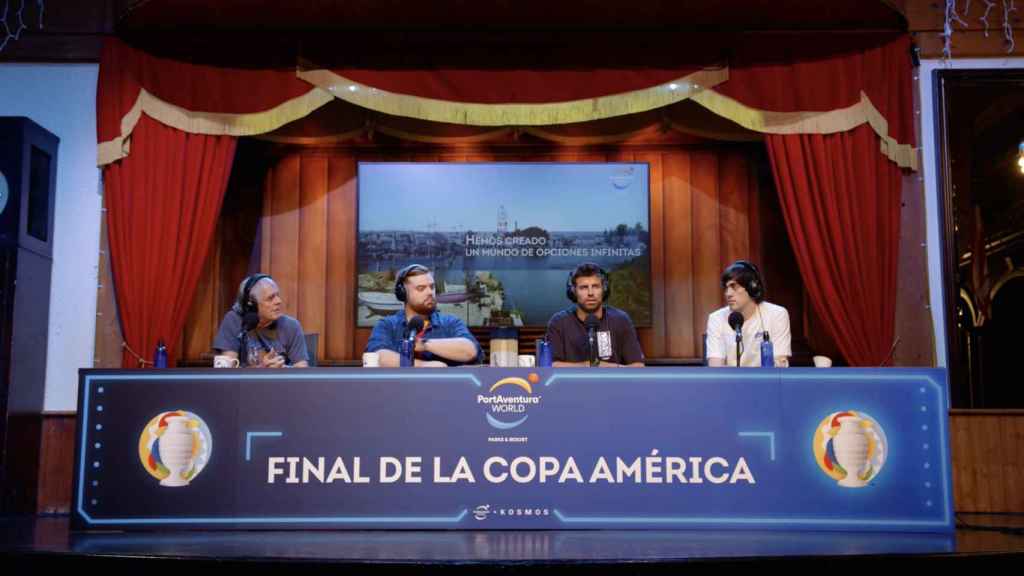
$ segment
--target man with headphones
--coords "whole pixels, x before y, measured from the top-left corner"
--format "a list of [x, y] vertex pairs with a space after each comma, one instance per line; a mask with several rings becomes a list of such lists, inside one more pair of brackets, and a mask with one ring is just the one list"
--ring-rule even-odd
[[[774, 362], [776, 367], [788, 367], [791, 354], [791, 339], [789, 313], [784, 307], [765, 301], [765, 290], [763, 280], [757, 267], [749, 261], [737, 260], [726, 268], [721, 277], [721, 285], [724, 290], [726, 306], [711, 313], [708, 318], [706, 333], [707, 360], [710, 367], [730, 366], [761, 367], [760, 349], [766, 332], [773, 345]], [[737, 364], [736, 351], [736, 331], [729, 325], [729, 316], [735, 312], [742, 314], [740, 358]]]
[[553, 367], [579, 367], [597, 365], [604, 367], [644, 367], [644, 357], [632, 320], [626, 312], [606, 304], [611, 291], [607, 273], [598, 264], [588, 262], [578, 265], [569, 275], [566, 286], [566, 295], [574, 305], [555, 314], [548, 322], [546, 337], [552, 352]]
[[219, 354], [238, 359], [240, 367], [261, 367], [270, 368], [293, 367], [308, 367], [308, 356], [302, 327], [297, 320], [283, 313], [283, 302], [279, 288], [270, 276], [265, 274], [255, 274], [246, 278], [240, 283], [236, 301], [223, 319], [212, 346]]
[[[457, 317], [437, 311], [434, 276], [428, 267], [418, 264], [412, 264], [397, 271], [394, 289], [396, 298], [404, 304], [404, 308], [392, 315], [377, 321], [364, 352], [377, 352], [380, 367], [400, 367], [400, 353], [402, 340], [414, 338], [414, 367], [442, 367], [466, 364], [478, 364], [482, 362], [482, 349], [463, 321]], [[419, 316], [423, 326], [414, 335], [410, 329], [410, 321]]]

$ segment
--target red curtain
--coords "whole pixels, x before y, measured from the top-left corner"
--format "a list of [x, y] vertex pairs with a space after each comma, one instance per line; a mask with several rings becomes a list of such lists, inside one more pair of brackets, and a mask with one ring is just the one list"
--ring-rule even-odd
[[778, 112], [826, 111], [848, 107], [859, 102], [862, 91], [887, 121], [889, 135], [901, 144], [915, 144], [911, 52], [911, 38], [906, 34], [888, 33], [812, 36], [802, 34], [772, 36], [770, 43], [762, 35], [738, 39], [735, 56], [730, 63], [730, 80], [712, 89], [754, 108]]
[[[595, 97], [652, 87], [709, 67], [728, 66], [730, 79], [712, 89], [754, 108], [772, 111], [825, 111], [857, 104], [863, 91], [889, 123], [889, 134], [902, 144], [914, 144], [910, 56], [911, 37], [903, 33], [876, 33], [819, 35], [804, 33], [721, 37], [721, 45], [687, 44], [687, 38], [680, 38], [680, 65], [670, 68], [601, 69], [565, 70], [552, 63], [551, 69], [404, 69], [400, 70], [339, 68], [334, 71], [355, 81], [391, 92], [459, 102], [502, 103], [544, 103]], [[264, 111], [310, 91], [313, 86], [297, 78], [294, 69], [248, 69], [208, 66], [152, 56], [112, 37], [105, 39], [101, 59], [98, 98], [98, 141], [109, 141], [120, 133], [120, 123], [143, 88], [163, 100], [194, 112], [247, 113]]]
[[245, 69], [208, 66], [153, 56], [133, 48], [117, 38], [107, 37], [104, 41], [100, 63], [97, 96], [97, 130], [99, 143], [110, 140], [121, 134], [121, 121], [134, 104], [139, 95], [140, 89], [144, 89], [164, 101], [194, 112], [229, 113], [240, 114], [266, 111], [290, 99], [303, 95], [312, 89], [311, 85], [297, 78], [294, 69]]
[[900, 169], [879, 152], [878, 138], [869, 125], [864, 125], [846, 133], [832, 134], [767, 135], [766, 141], [789, 235], [803, 279], [813, 305], [851, 366], [878, 366], [887, 359], [893, 342], [896, 298], [896, 278], [899, 236], [901, 181]]
[[[188, 134], [162, 125], [144, 115], [133, 133], [131, 155], [103, 168], [110, 255], [118, 307], [124, 340], [133, 351], [150, 361], [158, 340], [162, 338], [168, 347], [168, 360], [173, 364], [177, 356], [175, 351], [211, 242], [234, 158], [236, 137]], [[123, 367], [140, 367], [137, 357], [126, 349], [123, 355]]]

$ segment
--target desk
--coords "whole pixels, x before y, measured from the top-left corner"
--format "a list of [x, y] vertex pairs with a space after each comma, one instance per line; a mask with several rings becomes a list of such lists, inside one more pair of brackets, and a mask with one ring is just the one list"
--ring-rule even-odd
[[[81, 371], [72, 522], [76, 529], [243, 528], [641, 529], [714, 528], [950, 532], [953, 527], [946, 374], [939, 369], [509, 369], [477, 367], [434, 370], [384, 369]], [[168, 470], [178, 465], [192, 471], [168, 487]], [[862, 482], [838, 468], [839, 462], [858, 465]]]

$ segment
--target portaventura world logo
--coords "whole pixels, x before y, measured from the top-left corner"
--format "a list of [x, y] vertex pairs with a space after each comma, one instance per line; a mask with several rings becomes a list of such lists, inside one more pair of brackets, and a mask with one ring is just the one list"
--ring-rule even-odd
[[507, 430], [515, 428], [524, 423], [528, 419], [527, 407], [539, 405], [541, 401], [541, 395], [533, 395], [532, 387], [539, 382], [539, 376], [535, 373], [530, 373], [526, 379], [518, 377], [507, 377], [498, 381], [490, 387], [487, 394], [477, 394], [477, 404], [487, 406], [485, 416], [488, 423], [493, 427], [500, 430]]

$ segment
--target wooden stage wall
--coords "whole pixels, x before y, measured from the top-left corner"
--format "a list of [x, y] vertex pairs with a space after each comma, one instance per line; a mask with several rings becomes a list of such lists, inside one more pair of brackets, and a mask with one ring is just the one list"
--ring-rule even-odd
[[[427, 152], [345, 149], [264, 148], [262, 153], [244, 150], [240, 153], [222, 212], [220, 231], [210, 254], [184, 332], [180, 357], [186, 361], [208, 361], [211, 343], [220, 320], [234, 298], [239, 281], [249, 272], [258, 270], [272, 275], [282, 289], [287, 313], [298, 318], [306, 332], [319, 333], [319, 358], [326, 364], [359, 358], [370, 331], [355, 327], [357, 196], [357, 162], [362, 161], [483, 162], [487, 161], [646, 162], [650, 167], [651, 250], [653, 326], [638, 331], [648, 358], [699, 358], [707, 313], [724, 304], [718, 278], [724, 266], [741, 256], [762, 263], [771, 300], [789, 307], [795, 337], [803, 335], [804, 305], [803, 287], [788, 241], [762, 148], [759, 143], [693, 147], [665, 146], [634, 150], [576, 151], [555, 148], [547, 151]], [[444, 203], [443, 196], [425, 200]]]

